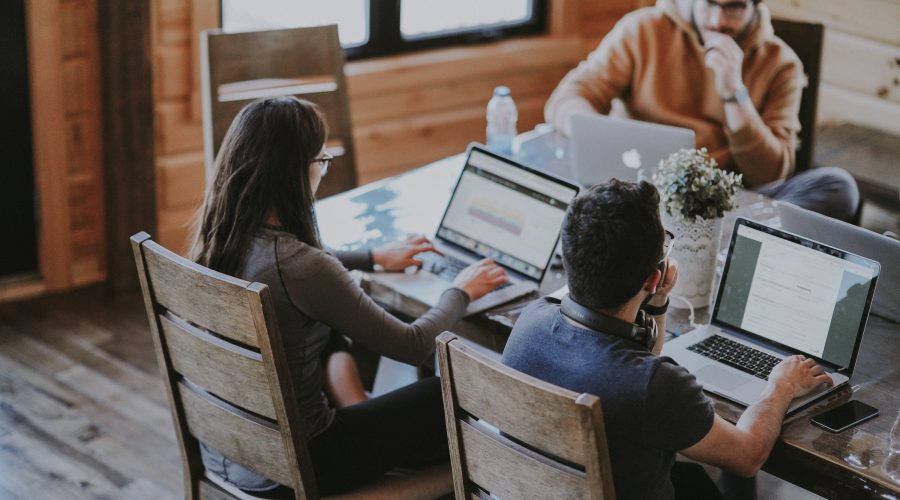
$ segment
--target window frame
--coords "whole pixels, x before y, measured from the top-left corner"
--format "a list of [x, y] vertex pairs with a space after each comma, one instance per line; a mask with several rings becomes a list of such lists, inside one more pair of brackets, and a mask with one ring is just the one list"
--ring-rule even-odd
[[[549, 0], [532, 0], [532, 15], [530, 19], [519, 24], [507, 26], [480, 28], [442, 34], [417, 36], [413, 39], [404, 39], [401, 33], [400, 20], [401, 0], [368, 0], [369, 20], [369, 36], [367, 41], [361, 45], [343, 48], [348, 60], [356, 60], [388, 55], [453, 46], [475, 45], [499, 41], [514, 37], [543, 34], [547, 32], [549, 16]], [[223, 26], [224, 12], [223, 1], [220, 0], [220, 26]]]

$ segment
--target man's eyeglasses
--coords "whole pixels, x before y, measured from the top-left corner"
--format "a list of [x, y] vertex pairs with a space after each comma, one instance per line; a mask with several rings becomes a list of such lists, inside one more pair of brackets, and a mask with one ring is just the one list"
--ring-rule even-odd
[[711, 0], [705, 0], [706, 6], [708, 9], [719, 8], [724, 16], [730, 18], [739, 18], [743, 16], [745, 11], [749, 7], [749, 3], [746, 1], [732, 1], [721, 3]]
[[312, 160], [312, 163], [321, 163], [320, 176], [324, 177], [327, 173], [331, 163], [335, 157], [327, 153], [325, 153], [319, 157]]

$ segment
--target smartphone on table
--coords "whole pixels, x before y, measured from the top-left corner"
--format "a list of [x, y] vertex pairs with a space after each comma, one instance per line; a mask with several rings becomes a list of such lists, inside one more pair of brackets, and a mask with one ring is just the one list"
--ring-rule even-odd
[[869, 405], [856, 400], [852, 400], [844, 403], [821, 414], [815, 416], [810, 419], [812, 423], [831, 432], [838, 433], [871, 419], [875, 417], [879, 414], [879, 410]]

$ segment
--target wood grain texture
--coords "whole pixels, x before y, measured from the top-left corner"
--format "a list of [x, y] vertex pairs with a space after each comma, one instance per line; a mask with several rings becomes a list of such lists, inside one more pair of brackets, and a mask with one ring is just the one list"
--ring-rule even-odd
[[[462, 498], [481, 489], [504, 498], [614, 498], [614, 491], [599, 399], [594, 396], [574, 393], [539, 380], [505, 366], [478, 353], [451, 333], [446, 332], [437, 338], [438, 357], [442, 376], [442, 389], [456, 496]], [[565, 462], [581, 466], [584, 470], [575, 469]]]
[[480, 428], [464, 421], [460, 423], [461, 437], [460, 447], [464, 456], [467, 477], [471, 482], [501, 498], [533, 499], [562, 498], [569, 499], [590, 498], [586, 486], [586, 477], [583, 472], [556, 464], [538, 454], [534, 453], [499, 435], [492, 435], [495, 431]]
[[891, 102], [900, 105], [900, 45], [893, 45], [839, 32], [829, 29], [826, 33], [822, 72], [823, 80], [834, 86]]
[[203, 395], [189, 388], [183, 383], [178, 383], [179, 394], [184, 407], [186, 421], [191, 434], [236, 461], [253, 470], [282, 484], [293, 484], [292, 474], [286, 459], [280, 432], [276, 426], [247, 414], [240, 416], [240, 410], [233, 407], [228, 408], [223, 402], [217, 401], [208, 395]]
[[39, 263], [46, 291], [67, 289], [71, 284], [71, 251], [67, 172], [66, 128], [62, 60], [61, 19], [60, 4], [58, 0], [29, 0], [25, 3], [28, 43], [28, 55], [33, 137], [33, 149], [36, 187], [40, 206]]
[[900, 32], [897, 28], [900, 23], [900, 3], [894, 0], [858, 0], [851, 2], [840, 0], [766, 0], [773, 16], [806, 21], [819, 22], [832, 29], [870, 39], [877, 40], [893, 45], [900, 45]]
[[156, 228], [156, 202], [154, 164], [154, 125], [150, 36], [151, 24], [150, 5], [146, 2], [99, 2], [99, 25], [102, 41], [103, 128], [106, 199], [107, 268], [109, 285], [118, 290], [137, 287], [137, 280], [127, 238], [136, 231]]
[[159, 315], [159, 320], [168, 350], [173, 369], [207, 391], [253, 412], [274, 420], [276, 416], [269, 391], [266, 373], [259, 353], [235, 346], [174, 318], [170, 319], [167, 315]]
[[586, 460], [584, 443], [589, 441], [590, 428], [583, 425], [582, 408], [575, 403], [578, 394], [552, 385], [509, 368], [475, 354], [471, 349], [457, 342], [450, 344], [452, 379], [455, 384], [455, 403], [460, 410], [483, 419], [516, 439], [525, 440], [535, 447], [572, 462], [582, 464]]
[[[181, 497], [179, 458], [163, 389], [153, 357], [152, 346], [138, 296], [132, 293], [111, 298], [96, 286], [70, 295], [57, 295], [23, 303], [0, 305], [0, 459], [5, 473], [0, 474], [0, 497], [7, 499], [56, 498], [91, 498], [175, 499]], [[135, 347], [133, 351], [122, 350], [123, 344]]]
[[201, 327], [249, 346], [258, 347], [258, 339], [255, 324], [249, 314], [249, 304], [245, 295], [246, 282], [208, 270], [196, 264], [185, 262], [174, 262], [176, 255], [151, 241], [144, 246], [148, 272], [148, 283], [154, 292], [155, 303]]

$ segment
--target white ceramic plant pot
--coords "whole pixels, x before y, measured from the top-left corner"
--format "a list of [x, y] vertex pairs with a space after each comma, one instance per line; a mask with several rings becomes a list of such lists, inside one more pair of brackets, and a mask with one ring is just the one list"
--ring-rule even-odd
[[[678, 280], [671, 294], [684, 298], [695, 308], [709, 307], [715, 275], [717, 255], [720, 245], [722, 218], [687, 222], [679, 218], [674, 218], [663, 213], [663, 225], [673, 233], [676, 239], [669, 257], [677, 261], [678, 268]], [[682, 301], [671, 301], [672, 307], [680, 307]]]

